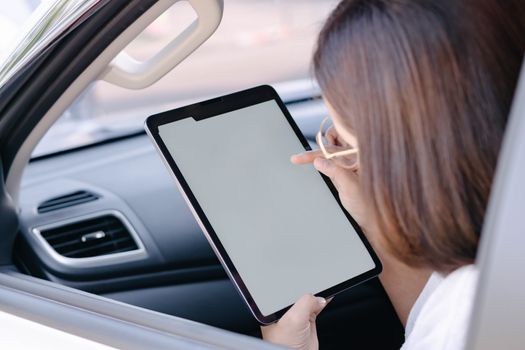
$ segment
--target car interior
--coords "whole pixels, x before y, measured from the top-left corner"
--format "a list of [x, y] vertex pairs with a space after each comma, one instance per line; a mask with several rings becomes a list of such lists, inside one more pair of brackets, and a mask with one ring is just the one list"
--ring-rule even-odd
[[[246, 334], [258, 335], [258, 326], [224, 272], [182, 197], [146, 135], [142, 134], [30, 162], [26, 171], [21, 193], [21, 221], [23, 234], [18, 237], [15, 248], [15, 260], [25, 273], [131, 304]], [[337, 296], [319, 320], [321, 343], [326, 330], [327, 339], [348, 338], [345, 328], [351, 325], [357, 337], [363, 337], [359, 344], [369, 343], [374, 330], [379, 324], [392, 331], [381, 339], [397, 345], [402, 341], [402, 331], [394, 312], [378, 281], [371, 281]], [[108, 238], [88, 240], [94, 232], [103, 232]]]
[[[301, 58], [301, 73], [283, 70], [275, 60], [264, 63], [255, 60], [255, 56], [270, 57], [276, 53], [255, 50], [257, 45], [270, 47], [283, 38], [290, 42], [276, 49], [284, 51], [276, 59], [291, 56], [300, 46], [303, 53], [311, 51], [316, 31], [336, 1], [302, 1], [295, 5], [272, 2], [272, 6], [284, 5], [284, 11], [263, 7], [265, 1], [244, 1], [193, 0], [180, 7], [177, 1], [146, 1], [138, 11], [136, 1], [132, 1], [135, 12], [119, 9], [128, 18], [113, 28], [107, 40], [85, 45], [93, 54], [82, 68], [76, 67], [75, 80], [60, 82], [65, 86], [48, 106], [36, 105], [41, 119], [22, 132], [12, 137], [20, 147], [3, 154], [13, 163], [7, 178], [7, 187], [18, 207], [19, 226], [12, 250], [12, 259], [16, 272], [120, 302], [254, 337], [261, 337], [259, 326], [224, 271], [161, 159], [142, 127], [143, 120], [152, 114], [210, 97], [268, 82], [275, 87], [306, 138], [315, 146], [315, 134], [326, 112], [319, 90], [309, 76], [308, 57]], [[373, 279], [337, 295], [317, 320], [321, 349], [339, 349], [351, 344], [354, 348], [399, 349], [404, 339], [404, 330], [378, 279]], [[308, 29], [289, 27], [254, 32], [252, 38], [237, 32], [241, 24], [228, 22], [230, 17], [241, 18], [246, 25], [253, 25], [244, 15], [255, 10], [269, 10], [269, 17], [281, 17], [290, 22], [289, 13], [296, 13], [295, 26], [305, 17], [310, 21]], [[189, 20], [182, 24], [178, 35], [168, 34], [176, 40], [149, 49], [149, 53], [135, 41], [162, 30], [157, 20], [169, 7], [174, 12], [191, 12]], [[66, 55], [81, 48], [78, 43], [84, 32], [80, 26], [61, 46]], [[232, 57], [230, 61], [214, 51], [223, 40], [236, 39], [239, 53], [228, 46], [224, 48]], [[235, 81], [234, 72], [241, 76], [268, 64], [261, 76]], [[295, 35], [301, 38], [301, 30], [308, 31], [308, 44], [293, 41]], [[134, 49], [144, 62], [139, 64], [131, 57]], [[55, 66], [47, 65], [58, 72], [61, 62], [58, 58]], [[191, 22], [195, 16], [201, 21]]]
[[[122, 71], [107, 75], [106, 83], [91, 85], [57, 121], [58, 127], [50, 131], [49, 142], [38, 146], [23, 173], [19, 194], [20, 226], [13, 252], [13, 259], [19, 271], [25, 274], [129, 304], [203, 323], [239, 333], [260, 337], [258, 325], [225, 273], [152, 144], [142, 129], [126, 130], [115, 136], [78, 145], [74, 144], [63, 150], [49, 150], [52, 141], [65, 136], [59, 133], [70, 124], [98, 118], [87, 113], [97, 113], [98, 95], [113, 92], [108, 83], [115, 82], [129, 89], [150, 83], [129, 78], [123, 67]], [[403, 329], [378, 280], [371, 280], [337, 296], [319, 319], [319, 336], [323, 348], [338, 348], [347, 342], [377, 348], [398, 348], [403, 340]], [[274, 76], [281, 81], [274, 83], [305, 136], [313, 145], [318, 126], [326, 111], [318, 90], [310, 80], [290, 79]], [[136, 112], [121, 104], [120, 113], [128, 112], [137, 119], [148, 117], [139, 105]], [[181, 96], [182, 85], [164, 93]], [[199, 95], [188, 94], [188, 99], [204, 98], [202, 91]], [[175, 64], [177, 51], [169, 57], [171, 66]], [[381, 337], [373, 336], [378, 327], [384, 330]], [[163, 111], [157, 104], [149, 113]], [[228, 92], [230, 82], [226, 81], [223, 89]], [[324, 5], [323, 10], [327, 11], [333, 1]], [[168, 102], [184, 103], [172, 97]], [[241, 5], [231, 11], [244, 11]], [[147, 79], [159, 79], [150, 75]], [[236, 88], [250, 87], [241, 85]]]

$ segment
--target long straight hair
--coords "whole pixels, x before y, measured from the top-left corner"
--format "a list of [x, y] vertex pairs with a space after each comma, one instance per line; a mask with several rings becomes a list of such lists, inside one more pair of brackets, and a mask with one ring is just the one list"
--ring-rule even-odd
[[351, 129], [357, 138], [360, 150], [360, 180], [364, 197], [390, 251], [408, 265], [430, 267], [438, 271], [448, 271], [474, 261], [498, 155], [524, 52], [525, 0], [345, 0], [333, 11], [320, 34], [314, 58], [314, 71], [324, 95], [341, 118], [343, 126]]

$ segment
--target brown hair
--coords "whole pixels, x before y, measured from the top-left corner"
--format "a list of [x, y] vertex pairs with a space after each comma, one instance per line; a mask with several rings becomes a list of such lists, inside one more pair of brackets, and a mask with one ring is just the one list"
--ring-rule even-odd
[[315, 74], [325, 97], [339, 115], [343, 126], [351, 129], [358, 139], [360, 151], [360, 179], [363, 194], [391, 253], [410, 265], [430, 267], [438, 271], [448, 271], [474, 261], [498, 154], [519, 73], [524, 50], [524, 2], [520, 0], [347, 0], [341, 2], [331, 15], [320, 34], [314, 58]]

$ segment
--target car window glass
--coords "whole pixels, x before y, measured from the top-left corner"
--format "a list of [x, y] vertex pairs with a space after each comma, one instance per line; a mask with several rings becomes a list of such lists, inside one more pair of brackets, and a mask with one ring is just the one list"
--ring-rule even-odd
[[[43, 155], [141, 131], [144, 119], [152, 114], [210, 97], [262, 84], [275, 84], [307, 81], [311, 84], [311, 57], [317, 35], [324, 20], [337, 1], [333, 0], [303, 0], [291, 1], [269, 0], [224, 0], [224, 17], [219, 27], [212, 37], [177, 67], [156, 83], [144, 90], [127, 90], [102, 81], [95, 82], [83, 93], [50, 130], [37, 147], [32, 156]], [[196, 17], [189, 3], [181, 2], [176, 4], [149, 26], [125, 50], [128, 54], [139, 60], [147, 59], [180, 32]]]

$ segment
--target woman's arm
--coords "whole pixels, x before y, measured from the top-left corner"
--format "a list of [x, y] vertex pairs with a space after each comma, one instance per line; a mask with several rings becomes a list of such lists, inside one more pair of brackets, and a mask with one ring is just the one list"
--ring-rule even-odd
[[[383, 271], [379, 277], [392, 303], [401, 322], [405, 326], [411, 309], [431, 274], [431, 270], [411, 268], [393, 257], [385, 250], [377, 230], [373, 229], [374, 225], [367, 216], [367, 210], [361, 198], [358, 176], [351, 170], [340, 167], [334, 162], [320, 158], [319, 151], [311, 151], [292, 157], [292, 162], [296, 164], [308, 164], [313, 162], [316, 169], [330, 178], [338, 190], [340, 199], [343, 205], [363, 228], [367, 237], [383, 264]], [[262, 327], [263, 339], [298, 349], [317, 349], [318, 345], [315, 324], [316, 315], [324, 308], [324, 303], [319, 304], [315, 302], [316, 298], [310, 295], [302, 297], [277, 323], [267, 327]]]
[[368, 211], [362, 198], [359, 186], [359, 177], [353, 171], [340, 167], [334, 162], [320, 158], [316, 158], [316, 150], [302, 155], [302, 162], [297, 162], [298, 158], [291, 158], [296, 163], [301, 164], [311, 158], [317, 170], [329, 177], [338, 189], [342, 204], [360, 225], [383, 265], [383, 272], [379, 275], [380, 280], [392, 303], [401, 322], [405, 326], [411, 309], [420, 294], [432, 272], [432, 270], [410, 267], [394, 257], [385, 249], [386, 244], [382, 243], [382, 238], [371, 217], [367, 215]]
[[[263, 339], [278, 344], [284, 345], [295, 349], [308, 350], [317, 350], [319, 347], [315, 322], [318, 314], [323, 310], [327, 303], [324, 299], [314, 297], [310, 295], [305, 295], [276, 323], [269, 326], [261, 327]], [[391, 258], [379, 256], [383, 263], [383, 270], [380, 279], [392, 303], [401, 322], [405, 326], [411, 309], [432, 272], [427, 270], [411, 268]]]

